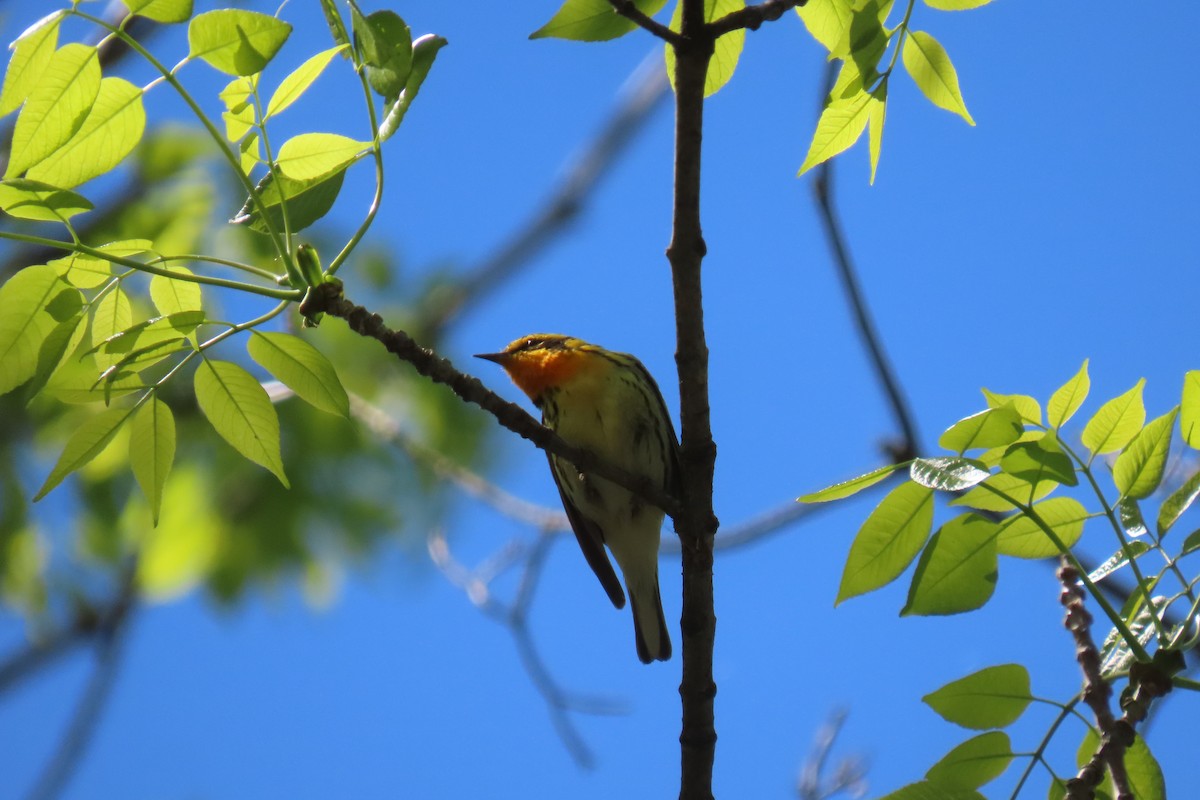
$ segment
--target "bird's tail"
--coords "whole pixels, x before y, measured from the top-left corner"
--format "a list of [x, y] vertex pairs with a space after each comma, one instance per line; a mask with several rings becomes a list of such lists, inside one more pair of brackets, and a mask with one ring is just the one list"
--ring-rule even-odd
[[651, 589], [645, 586], [639, 587], [628, 586], [633, 618], [638, 657], [644, 663], [650, 663], [655, 660], [665, 661], [670, 659], [672, 652], [671, 643], [663, 610], [657, 575]]

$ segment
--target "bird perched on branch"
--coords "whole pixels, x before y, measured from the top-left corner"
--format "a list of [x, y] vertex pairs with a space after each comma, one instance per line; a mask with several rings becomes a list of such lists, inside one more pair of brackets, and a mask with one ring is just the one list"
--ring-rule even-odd
[[[593, 451], [606, 462], [650, 479], [669, 492], [675, 492], [678, 478], [678, 441], [661, 393], [647, 369], [632, 355], [612, 352], [581, 340], [556, 334], [534, 334], [515, 340], [501, 352], [476, 356], [500, 364], [516, 384], [542, 412], [542, 422], [570, 444]], [[604, 549], [607, 544], [623, 574], [632, 607], [637, 651], [641, 662], [670, 659], [671, 644], [661, 604], [657, 567], [663, 512], [640, 497], [602, 477], [581, 473], [572, 463], [549, 454], [550, 467], [568, 517], [585, 558], [616, 608], [624, 608], [625, 595]]]

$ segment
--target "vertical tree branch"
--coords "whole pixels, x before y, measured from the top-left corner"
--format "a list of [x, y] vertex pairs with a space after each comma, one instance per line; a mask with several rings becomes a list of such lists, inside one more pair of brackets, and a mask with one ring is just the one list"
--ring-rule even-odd
[[681, 623], [682, 643], [682, 677], [679, 689], [682, 703], [680, 799], [711, 799], [716, 737], [714, 718], [715, 683], [712, 668], [716, 621], [712, 580], [713, 540], [718, 525], [712, 502], [716, 447], [712, 438], [708, 386], [708, 355], [703, 318], [701, 266], [706, 250], [700, 219], [701, 154], [705, 79], [715, 40], [706, 31], [704, 0], [682, 0], [681, 41], [676, 43], [676, 106], [673, 234], [667, 253], [672, 270], [677, 342], [676, 359], [680, 389], [682, 509], [674, 521], [682, 546], [683, 602]]

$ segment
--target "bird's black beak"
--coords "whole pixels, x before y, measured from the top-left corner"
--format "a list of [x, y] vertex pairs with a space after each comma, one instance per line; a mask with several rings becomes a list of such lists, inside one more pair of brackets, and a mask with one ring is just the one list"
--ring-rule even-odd
[[476, 354], [474, 357], [486, 360], [503, 365], [509, 358], [508, 354], [504, 353], [489, 353], [485, 354]]

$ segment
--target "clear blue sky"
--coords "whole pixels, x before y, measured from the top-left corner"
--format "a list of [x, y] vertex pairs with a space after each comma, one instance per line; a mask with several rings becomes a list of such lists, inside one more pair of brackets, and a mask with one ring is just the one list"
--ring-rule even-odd
[[[935, 34], [953, 57], [976, 128], [928, 104], [903, 74], [892, 83], [881, 167], [871, 188], [863, 145], [838, 160], [838, 204], [879, 327], [930, 450], [943, 427], [984, 407], [979, 387], [1046, 397], [1090, 358], [1094, 399], [1107, 399], [1145, 377], [1151, 416], [1176, 403], [1184, 371], [1200, 367], [1194, 330], [1200, 200], [1194, 140], [1200, 117], [1190, 76], [1200, 6], [1164, 1], [1101, 11], [1083, 4], [999, 0], [979, 11], [949, 15], [917, 5], [913, 26]], [[566, 687], [627, 703], [627, 716], [574, 718], [598, 765], [579, 770], [559, 741], [507, 635], [426, 564], [394, 551], [349, 574], [335, 604], [315, 612], [288, 586], [221, 614], [198, 594], [139, 613], [106, 714], [66, 796], [72, 798], [668, 797], [678, 790], [679, 659], [645, 668], [634, 657], [629, 618], [612, 610], [573, 544], [563, 539], [552, 553], [530, 623], [553, 671]], [[707, 106], [704, 173], [705, 283], [718, 463], [716, 510], [727, 527], [880, 462], [878, 443], [894, 432], [838, 287], [806, 179], [795, 179], [816, 115], [823, 55], [793, 14], [750, 35], [735, 79]], [[1065, 701], [1080, 682], [1048, 566], [1003, 560], [997, 594], [983, 611], [955, 618], [900, 619], [907, 581], [833, 608], [842, 562], [876, 495], [716, 559], [717, 794], [727, 798], [787, 798], [815, 730], [835, 707], [851, 712], [837, 753], [867, 756], [873, 796], [913, 780], [968, 733], [943, 722], [919, 702], [922, 694], [984, 666], [1015, 661], [1032, 667], [1035, 694]], [[451, 40], [391, 149], [384, 215], [370, 236], [398, 248], [413, 270], [447, 259], [469, 264], [491, 252], [540, 202], [562, 166], [601, 125], [628, 74], [654, 46], [644, 34], [601, 46], [526, 39], [557, 7], [544, 3], [399, 3], [414, 33], [437, 32]], [[669, 237], [671, 122], [665, 106], [601, 187], [581, 223], [455, 328], [450, 355], [514, 401], [520, 395], [495, 368], [466, 360], [532, 330], [567, 332], [642, 357], [676, 413], [669, 272], [662, 254]], [[20, 796], [48, 756], [89, 672], [81, 654], [0, 700], [0, 796]], [[1150, 743], [1177, 794], [1200, 781], [1193, 741], [1195, 698], [1179, 695], [1150, 729]], [[464, 500], [447, 521], [458, 554], [471, 563], [523, 531], [485, 508]], [[549, 507], [558, 502], [541, 453], [513, 439], [491, 475], [504, 488]], [[283, 13], [298, 29], [281, 55], [280, 73], [328, 43], [315, 3], [292, 2]], [[360, 137], [359, 110], [328, 87], [307, 102], [316, 119], [296, 123]], [[1014, 731], [1014, 749], [1032, 751], [1051, 717], [1043, 706]], [[664, 555], [660, 572], [668, 620], [679, 615], [678, 560]], [[8, 4], [2, 33], [9, 42], [45, 4]], [[366, 169], [338, 207], [350, 220], [367, 203]], [[0, 653], [18, 644], [22, 628], [0, 618]], [[1086, 535], [1100, 558], [1115, 548], [1097, 525]], [[198, 63], [184, 73], [198, 85], [217, 84]], [[988, 791], [1004, 797], [1016, 768]], [[1079, 742], [1076, 731], [1061, 738], [1060, 757]]]

